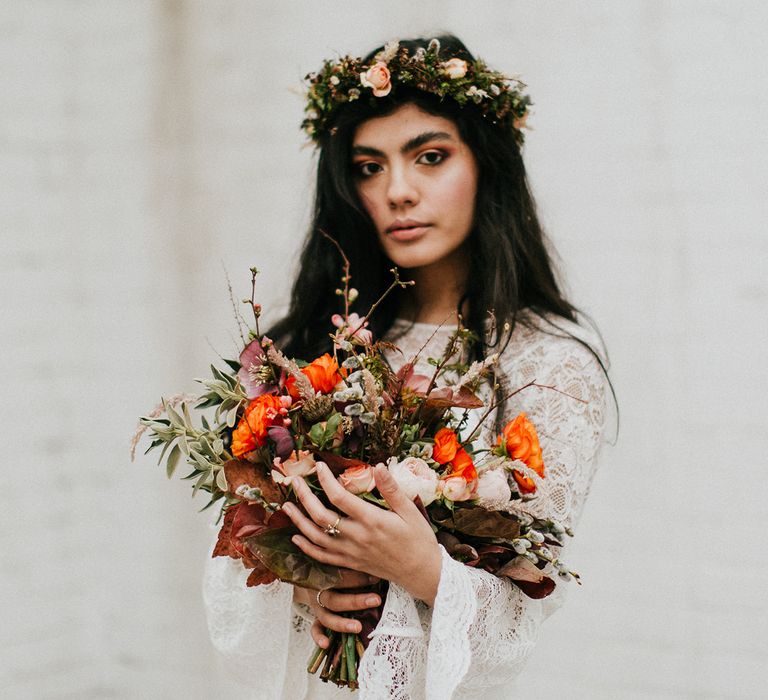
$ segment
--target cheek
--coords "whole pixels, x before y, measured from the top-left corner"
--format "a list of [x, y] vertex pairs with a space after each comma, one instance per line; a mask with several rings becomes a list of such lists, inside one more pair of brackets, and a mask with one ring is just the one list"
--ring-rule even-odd
[[462, 168], [456, 170], [438, 191], [444, 211], [452, 211], [454, 223], [462, 228], [467, 228], [471, 225], [474, 218], [474, 213], [477, 184], [477, 179], [473, 170]]
[[370, 187], [358, 187], [358, 196], [364, 208], [374, 222], [378, 225], [381, 212], [380, 198], [376, 196], [375, 191]]

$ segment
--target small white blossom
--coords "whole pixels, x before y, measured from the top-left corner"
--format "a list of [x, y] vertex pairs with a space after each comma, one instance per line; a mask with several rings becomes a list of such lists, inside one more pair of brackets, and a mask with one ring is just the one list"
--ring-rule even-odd
[[472, 85], [466, 92], [466, 95], [472, 99], [477, 103], [481, 102], [483, 98], [484, 99], [489, 97], [488, 93], [484, 89], [479, 89], [476, 85]]

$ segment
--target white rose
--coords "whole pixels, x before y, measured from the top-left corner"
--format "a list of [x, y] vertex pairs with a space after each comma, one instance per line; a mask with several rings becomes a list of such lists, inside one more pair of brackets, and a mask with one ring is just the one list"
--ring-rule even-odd
[[443, 63], [442, 67], [445, 73], [452, 79], [462, 78], [466, 75], [467, 69], [467, 62], [461, 59], [454, 57]]
[[506, 475], [503, 471], [493, 470], [487, 471], [480, 475], [476, 495], [479, 499], [479, 504], [484, 507], [490, 509], [499, 509], [508, 503], [511, 498], [511, 490]]
[[422, 459], [410, 456], [399, 462], [394, 457], [389, 460], [388, 467], [390, 473], [409, 498], [412, 500], [418, 495], [425, 507], [433, 502], [437, 496], [438, 477], [436, 472]]

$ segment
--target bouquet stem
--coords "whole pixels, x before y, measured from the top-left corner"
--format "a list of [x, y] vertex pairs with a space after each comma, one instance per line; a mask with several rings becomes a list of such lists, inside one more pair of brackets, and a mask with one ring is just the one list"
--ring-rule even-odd
[[327, 648], [316, 647], [308, 663], [307, 669], [309, 673], [316, 673], [323, 666], [320, 677], [324, 682], [331, 681], [340, 686], [347, 686], [353, 689], [358, 687], [357, 667], [365, 647], [356, 633], [336, 633], [326, 628], [325, 633], [330, 640]]

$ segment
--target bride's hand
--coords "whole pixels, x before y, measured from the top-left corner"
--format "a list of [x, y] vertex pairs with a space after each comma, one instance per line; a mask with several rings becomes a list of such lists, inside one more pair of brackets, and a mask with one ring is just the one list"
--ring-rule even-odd
[[318, 590], [294, 586], [294, 600], [309, 606], [316, 617], [311, 629], [311, 635], [318, 646], [326, 649], [329, 639], [324, 633], [326, 628], [339, 632], [360, 632], [362, 628], [360, 621], [334, 614], [338, 612], [369, 609], [380, 605], [381, 599], [379, 595], [373, 592], [359, 593], [347, 593], [336, 589], [360, 588], [377, 583], [379, 579], [364, 573], [347, 569], [341, 569], [342, 580], [335, 588], [323, 590], [319, 596], [322, 605], [318, 605]]
[[334, 510], [327, 507], [318, 499], [301, 477], [293, 477], [292, 485], [308, 516], [295, 504], [288, 502], [282, 508], [300, 531], [292, 540], [301, 550], [319, 562], [367, 573], [398, 584], [414, 596], [432, 606], [438, 589], [441, 567], [440, 549], [430, 525], [383, 465], [373, 468], [377, 489], [392, 510], [387, 510], [367, 502], [345, 490], [324, 463], [319, 462], [317, 468], [318, 479]]

